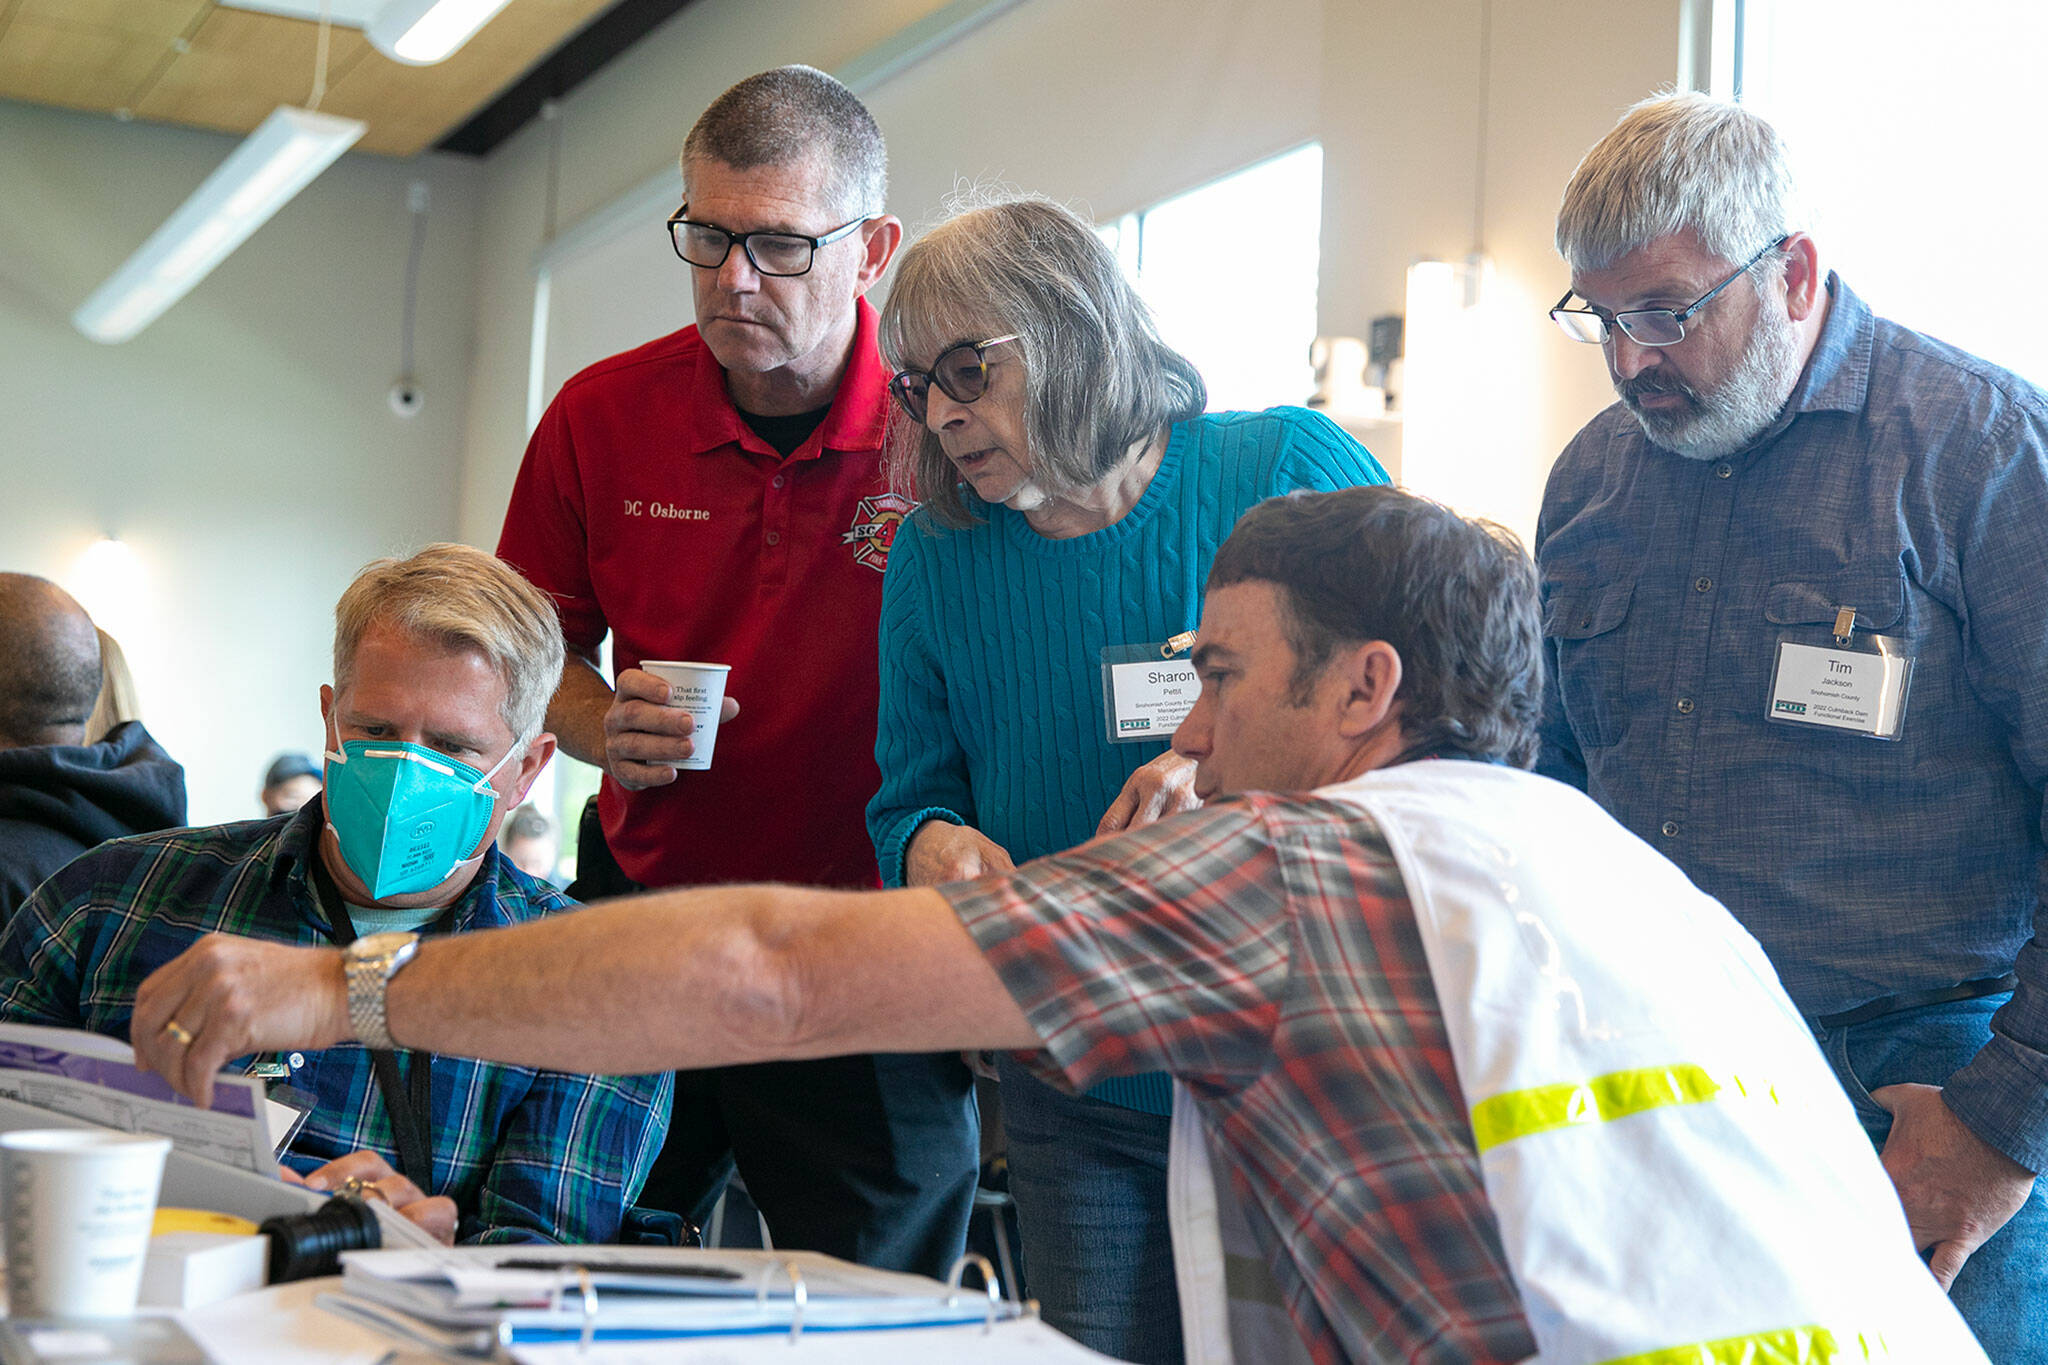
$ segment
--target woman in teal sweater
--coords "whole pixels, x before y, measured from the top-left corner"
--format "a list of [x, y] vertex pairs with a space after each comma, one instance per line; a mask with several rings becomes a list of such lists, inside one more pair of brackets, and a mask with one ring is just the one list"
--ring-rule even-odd
[[[1196, 691], [1184, 654], [1211, 558], [1242, 512], [1270, 495], [1387, 481], [1373, 457], [1325, 418], [1301, 409], [1204, 415], [1205, 387], [1191, 363], [1163, 343], [1109, 251], [1082, 220], [1048, 201], [1020, 199], [968, 210], [907, 248], [880, 325], [896, 398], [908, 418], [891, 431], [892, 470], [925, 501], [893, 539], [884, 589], [877, 755], [883, 782], [867, 813], [885, 881], [924, 885], [997, 871], [1193, 805], [1191, 766], [1167, 748], [1176, 717]], [[1005, 1058], [1001, 1092], [1028, 1279], [1048, 1321], [1094, 1348], [1125, 1360], [1171, 1362], [1181, 1357], [1164, 1189], [1171, 1091], [1164, 1075], [1111, 1079], [1083, 1096], [1067, 1095]]]

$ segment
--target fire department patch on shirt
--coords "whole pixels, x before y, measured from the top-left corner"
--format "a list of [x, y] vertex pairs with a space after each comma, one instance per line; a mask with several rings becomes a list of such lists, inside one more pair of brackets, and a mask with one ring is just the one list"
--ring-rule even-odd
[[842, 544], [854, 545], [854, 560], [880, 573], [885, 571], [890, 549], [903, 521], [917, 506], [913, 500], [901, 494], [890, 492], [862, 499], [857, 506], [852, 526], [842, 537]]

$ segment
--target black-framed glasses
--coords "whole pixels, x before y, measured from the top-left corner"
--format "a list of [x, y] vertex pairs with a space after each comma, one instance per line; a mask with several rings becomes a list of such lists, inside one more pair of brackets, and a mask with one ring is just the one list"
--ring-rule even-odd
[[972, 404], [983, 396], [987, 388], [988, 364], [985, 353], [992, 347], [1018, 339], [1019, 334], [1006, 334], [976, 343], [958, 343], [941, 352], [930, 369], [899, 371], [890, 381], [889, 390], [906, 414], [921, 425], [926, 421], [929, 391], [933, 384], [959, 404]]
[[733, 245], [738, 244], [757, 273], [768, 277], [801, 276], [811, 270], [816, 250], [849, 235], [870, 219], [866, 214], [816, 237], [793, 233], [764, 231], [734, 233], [716, 225], [687, 219], [687, 201], [666, 222], [675, 252], [686, 264], [707, 269], [716, 269], [723, 265]]
[[1574, 294], [1569, 288], [1548, 315], [1571, 340], [1589, 344], [1604, 344], [1609, 338], [1611, 326], [1617, 326], [1631, 341], [1641, 346], [1662, 347], [1676, 344], [1685, 337], [1685, 322], [1737, 279], [1744, 275], [1766, 256], [1783, 245], [1791, 234], [1783, 235], [1759, 251], [1743, 265], [1683, 310], [1659, 309], [1638, 309], [1609, 314], [1597, 308], [1569, 309], [1564, 306]]

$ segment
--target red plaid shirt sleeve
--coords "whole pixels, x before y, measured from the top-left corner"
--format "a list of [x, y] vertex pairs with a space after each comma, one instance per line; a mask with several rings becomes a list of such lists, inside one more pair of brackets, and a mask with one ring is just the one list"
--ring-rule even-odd
[[942, 889], [1045, 1043], [1049, 1061], [1033, 1058], [1053, 1078], [1081, 1090], [1108, 1076], [1167, 1070], [1186, 1080], [1227, 1086], [1268, 1066], [1293, 944], [1284, 878], [1273, 838], [1256, 806], [1229, 801], [1032, 863], [1012, 875]]

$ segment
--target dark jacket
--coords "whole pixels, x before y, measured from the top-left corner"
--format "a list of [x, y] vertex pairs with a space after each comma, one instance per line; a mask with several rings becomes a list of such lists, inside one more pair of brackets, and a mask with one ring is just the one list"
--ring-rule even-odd
[[0, 749], [0, 925], [45, 878], [81, 853], [109, 839], [185, 825], [187, 801], [184, 769], [155, 742], [140, 722], [126, 722], [97, 744]]

